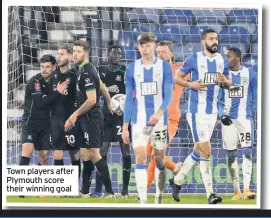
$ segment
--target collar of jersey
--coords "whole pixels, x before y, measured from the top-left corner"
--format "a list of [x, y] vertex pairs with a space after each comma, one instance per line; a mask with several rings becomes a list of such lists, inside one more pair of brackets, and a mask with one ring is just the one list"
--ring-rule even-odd
[[214, 59], [217, 55], [217, 54], [216, 52], [215, 56], [211, 57], [208, 57], [204, 52], [203, 50], [202, 52], [203, 56], [204, 56], [210, 59]]
[[79, 72], [83, 72], [82, 71], [87, 64], [89, 64], [89, 62], [86, 62], [81, 68], [79, 65]]
[[234, 75], [236, 75], [240, 73], [243, 69], [243, 65], [241, 65], [240, 69], [238, 71], [234, 71], [230, 70]]
[[[155, 57], [155, 59], [152, 65], [149, 67], [148, 67], [150, 70], [157, 61], [157, 57]], [[142, 66], [143, 65], [143, 67], [146, 67], [143, 63], [142, 57], [140, 60]]]
[[109, 71], [114, 72], [116, 72], [120, 70], [121, 69], [121, 65], [118, 65], [120, 66], [116, 69], [112, 71], [109, 66], [109, 63], [108, 66]]

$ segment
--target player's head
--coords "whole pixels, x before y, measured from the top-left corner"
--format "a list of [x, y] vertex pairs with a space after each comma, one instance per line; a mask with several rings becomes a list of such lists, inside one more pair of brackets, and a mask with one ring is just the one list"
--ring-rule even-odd
[[72, 59], [73, 51], [72, 47], [66, 44], [63, 45], [58, 48], [57, 57], [57, 64], [59, 67], [63, 67], [69, 65], [69, 64]]
[[75, 63], [79, 65], [83, 63], [85, 60], [89, 60], [90, 44], [86, 41], [80, 40], [73, 43], [73, 58]]
[[119, 65], [121, 60], [122, 51], [120, 46], [116, 45], [112, 45], [108, 47], [108, 63], [114, 65]]
[[44, 79], [49, 79], [52, 74], [52, 73], [55, 69], [56, 60], [54, 56], [52, 55], [44, 55], [40, 58], [39, 63], [40, 61], [40, 66], [41, 74]]
[[143, 59], [144, 58], [148, 58], [146, 59], [153, 57], [155, 53], [156, 43], [157, 39], [155, 35], [150, 32], [146, 33], [143, 33], [138, 36], [138, 48], [140, 53]]
[[215, 30], [211, 29], [207, 29], [207, 30], [202, 31], [201, 36], [201, 43], [204, 48], [204, 49], [213, 54], [217, 52], [218, 50], [218, 34]]
[[227, 57], [229, 62], [230, 68], [233, 68], [241, 63], [241, 50], [238, 48], [229, 48], [227, 52]]
[[173, 43], [169, 41], [162, 41], [158, 43], [157, 47], [156, 51], [157, 50], [158, 57], [163, 60], [170, 61], [168, 62], [173, 62], [174, 60]]

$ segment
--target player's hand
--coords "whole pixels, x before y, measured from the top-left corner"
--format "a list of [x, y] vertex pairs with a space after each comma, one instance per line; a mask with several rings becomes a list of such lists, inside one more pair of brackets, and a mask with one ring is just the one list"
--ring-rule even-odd
[[217, 79], [215, 80], [219, 83], [224, 83], [226, 78], [223, 74], [219, 73]]
[[73, 113], [68, 119], [65, 123], [64, 127], [64, 131], [66, 132], [69, 131], [74, 127], [77, 120], [77, 114], [75, 113]]
[[122, 139], [124, 144], [129, 144], [130, 142], [129, 132], [128, 129], [123, 129], [122, 132]]
[[233, 123], [230, 117], [231, 116], [225, 115], [224, 114], [221, 118], [221, 121], [223, 125], [228, 126], [229, 126]]
[[149, 122], [149, 124], [154, 126], [155, 125], [159, 122], [160, 119], [163, 114], [158, 112], [159, 113], [153, 114], [150, 118], [148, 124]]
[[63, 93], [66, 88], [67, 90], [68, 85], [68, 81], [65, 80], [65, 81], [61, 83], [59, 81], [56, 88], [58, 92], [62, 94]]
[[207, 90], [207, 86], [209, 85], [202, 83], [202, 82], [201, 80], [197, 80], [197, 81], [190, 82], [188, 87], [199, 91], [205, 91]]

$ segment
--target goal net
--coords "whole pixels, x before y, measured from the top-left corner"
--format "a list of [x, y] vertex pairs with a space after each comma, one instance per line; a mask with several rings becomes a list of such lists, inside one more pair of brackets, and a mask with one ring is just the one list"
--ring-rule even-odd
[[[106, 64], [107, 56], [106, 48], [112, 43], [120, 44], [123, 49], [122, 60], [124, 64], [139, 58], [136, 41], [137, 37], [140, 33], [150, 31], [156, 34], [158, 40], [169, 40], [173, 42], [176, 62], [180, 63], [193, 52], [201, 50], [200, 41], [200, 34], [203, 29], [212, 28], [219, 32], [220, 50], [223, 54], [231, 46], [240, 48], [242, 52], [242, 58], [244, 66], [253, 67], [257, 72], [258, 34], [258, 11], [254, 9], [236, 9], [230, 8], [224, 9], [180, 8], [182, 9], [158, 8], [87, 7], [47, 7], [36, 6], [30, 7], [14, 6], [9, 8], [8, 20], [9, 24], [8, 39], [8, 103], [7, 164], [11, 165], [19, 163], [21, 151], [21, 118], [23, 111], [25, 85], [31, 76], [39, 73], [39, 58], [44, 54], [56, 54], [58, 46], [64, 43], [71, 43], [78, 39], [88, 40], [92, 45], [90, 60], [96, 66]], [[218, 121], [211, 139], [212, 147], [212, 169], [214, 190], [218, 193], [233, 193], [233, 188], [227, 166], [226, 152], [222, 149], [221, 140], [221, 127]], [[181, 98], [182, 117], [179, 126], [178, 132], [167, 151], [168, 155], [176, 162], [183, 161], [192, 150], [193, 146], [191, 133], [185, 118], [187, 106], [187, 91], [185, 90]], [[108, 161], [111, 172], [113, 186], [116, 193], [120, 192], [122, 187], [122, 159], [119, 146], [113, 143], [108, 155]], [[181, 190], [185, 193], [206, 193], [201, 177], [199, 167], [195, 167], [187, 178], [187, 182]], [[253, 150], [253, 176], [250, 189], [256, 190], [256, 161], [257, 151], [256, 147], [257, 137], [255, 127], [255, 138]], [[132, 168], [129, 192], [136, 192], [134, 173], [134, 168]], [[38, 164], [36, 152], [32, 157], [31, 164]], [[240, 176], [242, 173], [241, 168], [242, 158], [241, 151], [239, 151]], [[65, 164], [70, 164], [69, 155], [65, 154]], [[165, 191], [170, 193], [171, 189], [167, 183]], [[155, 192], [154, 183], [149, 192]], [[49, 164], [54, 162], [50, 153]], [[135, 163], [133, 154], [131, 163]], [[256, 128], [256, 116], [254, 116], [255, 126]], [[172, 176], [169, 171], [166, 176]], [[241, 178], [241, 189], [242, 187], [242, 175]]]

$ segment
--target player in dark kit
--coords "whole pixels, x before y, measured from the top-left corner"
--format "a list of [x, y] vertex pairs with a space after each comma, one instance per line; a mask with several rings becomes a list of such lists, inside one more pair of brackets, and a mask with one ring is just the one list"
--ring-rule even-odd
[[[100, 147], [102, 146], [103, 130], [103, 124], [104, 118], [100, 106], [100, 79], [98, 73], [93, 65], [89, 63], [89, 52], [90, 46], [87, 42], [81, 41], [76, 41], [73, 45], [73, 55], [74, 61], [79, 67], [79, 72], [77, 86], [78, 109], [71, 115], [65, 123], [65, 131], [70, 130], [75, 124], [78, 118], [81, 133], [82, 132], [85, 140], [81, 143], [80, 150], [81, 157], [84, 162], [91, 160], [94, 165], [95, 165], [96, 169], [101, 176], [106, 189], [106, 196], [110, 198], [114, 196], [112, 188], [110, 176], [107, 164], [102, 158], [100, 154]], [[83, 182], [83, 186], [81, 190], [81, 195], [89, 195], [89, 184]], [[89, 179], [94, 169], [93, 167], [89, 171]]]
[[53, 89], [51, 77], [53, 71], [55, 67], [56, 59], [51, 55], [43, 55], [40, 60], [40, 65], [41, 73], [34, 76], [28, 81], [25, 93], [24, 111], [23, 115], [22, 138], [22, 152], [20, 161], [19, 165], [29, 165], [30, 159], [33, 152], [34, 148], [39, 151], [39, 160], [41, 165], [48, 165], [48, 158], [49, 150], [51, 150], [50, 134], [51, 132], [50, 125], [50, 120], [51, 106], [54, 102], [58, 100], [61, 95], [67, 87], [67, 82], [59, 83], [57, 84], [55, 89]]
[[[107, 155], [109, 147], [111, 142], [119, 142], [122, 155], [123, 165], [123, 188], [121, 194], [122, 197], [128, 197], [128, 188], [130, 177], [131, 164], [130, 145], [124, 144], [121, 138], [123, 121], [123, 116], [115, 113], [112, 115], [109, 111], [105, 104], [103, 108], [104, 118], [104, 136], [103, 145], [101, 149], [101, 154], [103, 159], [107, 162]], [[108, 49], [108, 65], [100, 66], [99, 71], [100, 77], [103, 82], [106, 86], [108, 90], [111, 97], [115, 96], [117, 94], [125, 94], [124, 74], [125, 74], [126, 67], [120, 64], [122, 51], [120, 46], [115, 45], [111, 45]], [[95, 197], [103, 197], [102, 188], [102, 182], [100, 177], [96, 174], [96, 183], [95, 192], [90, 196]]]
[[57, 67], [52, 77], [55, 89], [57, 83], [59, 82], [67, 81], [68, 85], [68, 88], [64, 90], [63, 95], [52, 106], [51, 122], [52, 138], [52, 142], [54, 161], [54, 165], [64, 165], [63, 157], [65, 149], [69, 151], [72, 165], [78, 166], [79, 170], [79, 176], [80, 178], [81, 168], [79, 153], [80, 138], [78, 125], [75, 125], [75, 128], [67, 132], [64, 131], [64, 123], [69, 117], [76, 109], [76, 95], [77, 73], [75, 69], [69, 67], [73, 52], [71, 47], [68, 45], [64, 45], [59, 47], [58, 51], [57, 60]]

